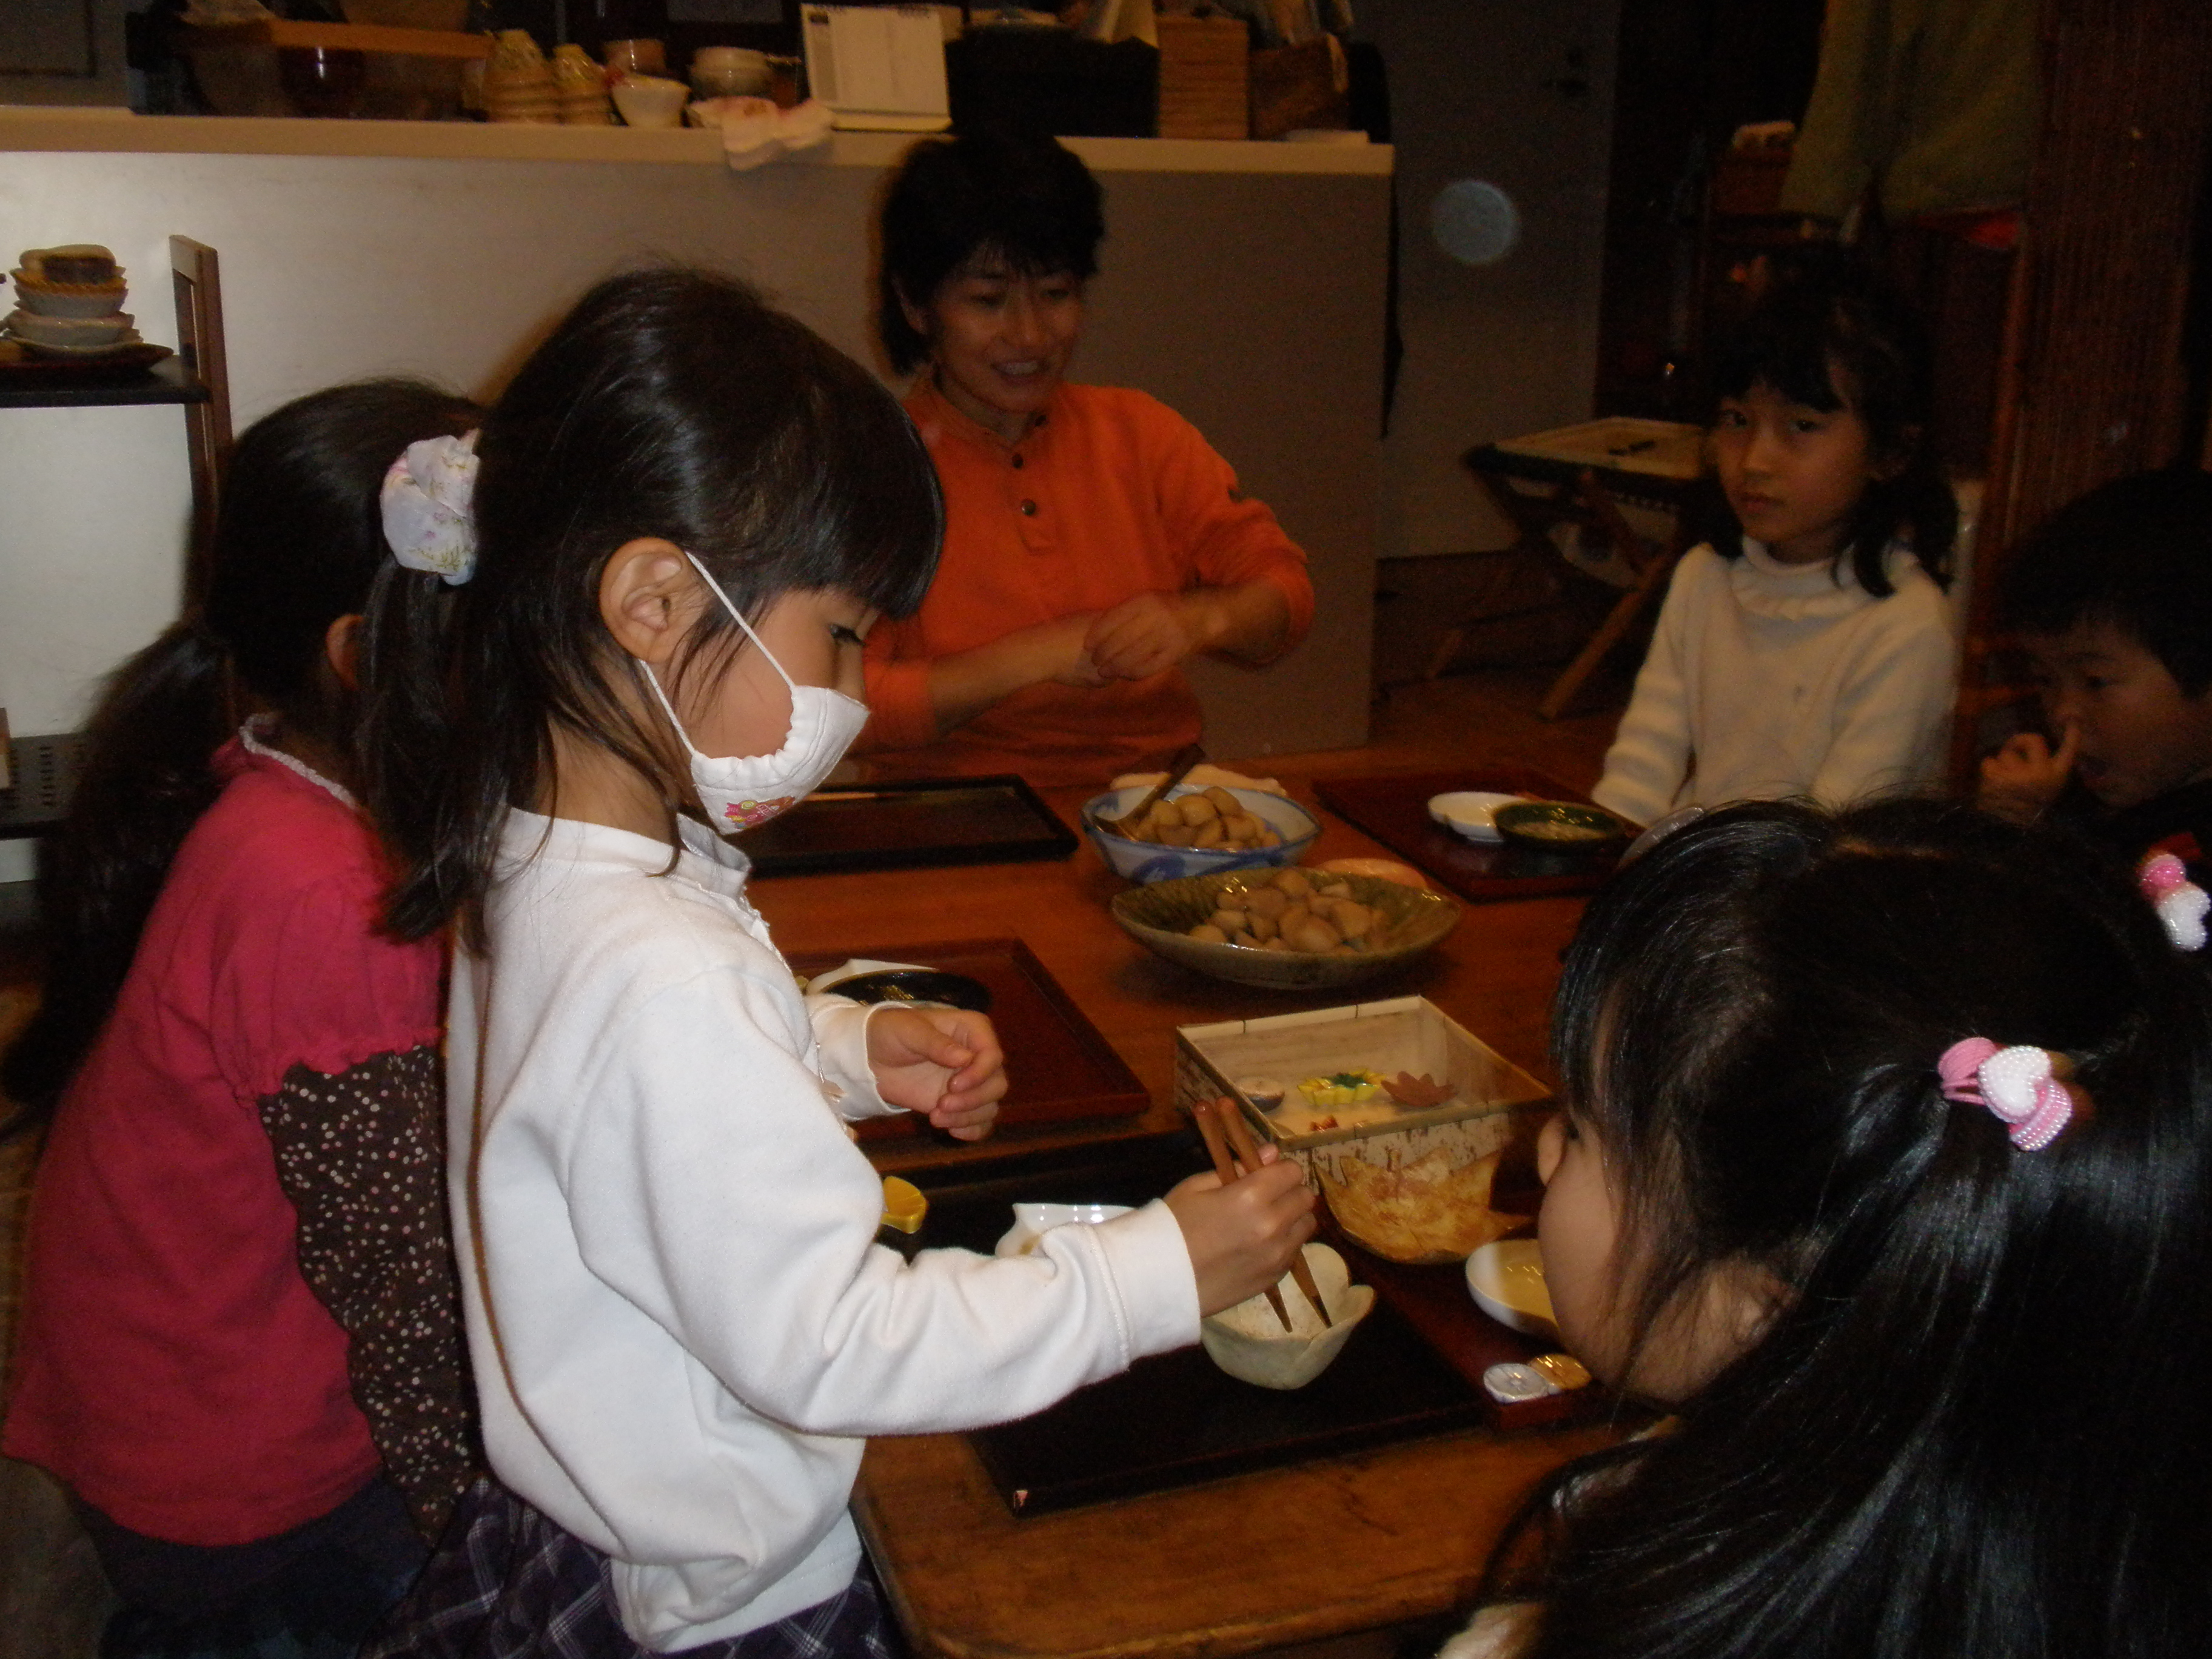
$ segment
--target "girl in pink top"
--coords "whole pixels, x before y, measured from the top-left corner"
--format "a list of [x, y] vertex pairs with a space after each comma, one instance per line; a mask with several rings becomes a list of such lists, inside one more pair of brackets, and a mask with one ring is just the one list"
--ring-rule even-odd
[[378, 494], [394, 456], [473, 426], [475, 408], [425, 386], [383, 381], [325, 391], [280, 409], [242, 435], [229, 464], [205, 599], [116, 674], [89, 728], [90, 749], [66, 829], [48, 846], [40, 887], [52, 951], [44, 1005], [0, 1068], [17, 1132], [50, 1122], [33, 1206], [23, 1314], [3, 1446], [65, 1484], [122, 1601], [102, 1654], [346, 1653], [406, 1585], [473, 1467], [472, 1434], [441, 1182], [441, 943], [398, 941], [382, 929], [386, 872], [368, 814], [392, 784], [358, 758], [408, 720], [416, 624], [444, 604], [437, 576], [395, 565], [381, 535]]

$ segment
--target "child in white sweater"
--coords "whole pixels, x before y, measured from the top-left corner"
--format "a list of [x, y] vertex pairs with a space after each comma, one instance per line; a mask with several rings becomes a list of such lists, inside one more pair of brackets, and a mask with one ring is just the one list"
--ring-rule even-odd
[[1956, 511], [1928, 441], [1927, 355], [1917, 329], [1893, 301], [1842, 265], [1826, 263], [1778, 276], [1720, 353], [1715, 380], [1721, 396], [1711, 436], [1719, 481], [1736, 523], [1686, 556], [1674, 574], [1652, 643], [1594, 798], [1632, 821], [1647, 824], [1680, 807], [1803, 795], [1831, 805], [1923, 788], [1938, 778], [1955, 690], [1957, 645], [1944, 593]]
[[1207, 1176], [1105, 1225], [1055, 1230], [1025, 1259], [927, 1251], [910, 1263], [875, 1243], [882, 1192], [847, 1122], [903, 1107], [970, 1138], [986, 1131], [1005, 1085], [997, 1042], [982, 1016], [803, 996], [745, 894], [746, 860], [720, 836], [769, 818], [818, 785], [862, 725], [860, 642], [877, 615], [910, 613], [930, 580], [941, 522], [931, 461], [897, 404], [872, 377], [733, 283], [662, 270], [603, 283], [532, 356], [485, 420], [474, 497], [447, 503], [475, 562], [454, 594], [452, 735], [422, 765], [421, 819], [396, 830], [412, 861], [393, 906], [403, 928], [461, 925], [449, 1015], [450, 1181], [488, 1459], [502, 1484], [477, 1487], [377, 1655], [889, 1655], [893, 1638], [846, 1506], [867, 1434], [959, 1430], [1035, 1413], [1079, 1386], [1196, 1339], [1200, 1317], [1272, 1285], [1314, 1224], [1297, 1167], [1275, 1162], [1225, 1186]]

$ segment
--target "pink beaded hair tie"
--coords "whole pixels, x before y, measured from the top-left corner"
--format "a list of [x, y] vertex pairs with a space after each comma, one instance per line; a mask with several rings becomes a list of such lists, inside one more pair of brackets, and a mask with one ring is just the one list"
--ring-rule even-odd
[[2179, 950], [2194, 953], [2207, 944], [2206, 913], [2212, 908], [2212, 897], [2189, 878], [2183, 860], [2172, 853], [2156, 853], [2145, 859], [2137, 870], [2138, 883], [2145, 897], [2151, 902], [2171, 941]]
[[2046, 1146], [2076, 1115], [2087, 1116], [2087, 1101], [2064, 1080], [2073, 1068], [2065, 1056], [2026, 1044], [2002, 1048], [1986, 1038], [1971, 1037], [1953, 1044], [1938, 1060], [1942, 1096], [1954, 1103], [1982, 1105], [2005, 1124], [2014, 1146], [2031, 1152]]

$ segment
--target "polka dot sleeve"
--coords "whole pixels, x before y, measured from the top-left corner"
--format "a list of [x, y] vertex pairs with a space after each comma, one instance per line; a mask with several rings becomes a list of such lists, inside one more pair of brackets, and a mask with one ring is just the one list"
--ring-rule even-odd
[[280, 1181], [298, 1216], [297, 1255], [307, 1283], [349, 1337], [348, 1364], [352, 1390], [391, 1479], [405, 1496], [418, 1527], [434, 1539], [481, 1462], [444, 1193], [442, 1061], [434, 1046], [372, 1056], [334, 1075], [293, 1065], [277, 1091], [261, 1101], [261, 1119], [275, 1150]]

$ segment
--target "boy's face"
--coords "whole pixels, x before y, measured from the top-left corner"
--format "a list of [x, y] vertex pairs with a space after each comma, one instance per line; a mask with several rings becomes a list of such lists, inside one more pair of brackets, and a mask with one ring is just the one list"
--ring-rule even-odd
[[2194, 698], [2185, 696], [2159, 658], [2138, 640], [2107, 620], [2081, 622], [2060, 635], [2029, 635], [2026, 642], [2048, 717], [2059, 739], [2070, 723], [2079, 736], [2075, 773], [2085, 787], [2108, 810], [2129, 808], [2212, 775], [2212, 687]]

